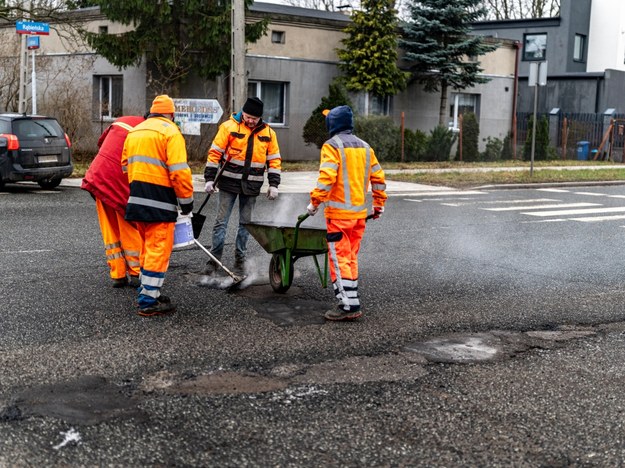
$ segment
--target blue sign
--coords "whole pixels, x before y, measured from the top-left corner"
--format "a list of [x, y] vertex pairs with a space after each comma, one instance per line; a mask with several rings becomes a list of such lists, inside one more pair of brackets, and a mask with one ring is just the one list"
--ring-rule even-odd
[[42, 35], [49, 35], [49, 23], [43, 23], [23, 21], [16, 21], [16, 32], [19, 34]]
[[27, 47], [28, 50], [32, 50], [39, 49], [40, 45], [40, 40], [39, 36], [29, 36], [27, 39], [26, 43]]

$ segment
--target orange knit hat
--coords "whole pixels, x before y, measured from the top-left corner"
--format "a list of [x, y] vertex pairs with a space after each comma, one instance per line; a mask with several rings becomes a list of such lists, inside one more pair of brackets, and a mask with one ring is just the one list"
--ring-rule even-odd
[[171, 114], [175, 113], [175, 108], [173, 100], [167, 95], [160, 95], [156, 96], [150, 109], [150, 113], [167, 114]]

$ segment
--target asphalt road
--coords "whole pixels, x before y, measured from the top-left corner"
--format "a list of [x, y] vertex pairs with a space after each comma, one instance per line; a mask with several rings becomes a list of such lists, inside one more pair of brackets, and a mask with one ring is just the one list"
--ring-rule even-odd
[[[274, 294], [266, 282], [269, 257], [252, 239], [249, 250], [256, 266], [245, 288], [232, 293], [214, 287], [201, 273], [207, 257], [197, 249], [174, 252], [163, 291], [179, 306], [176, 315], [143, 319], [136, 314], [133, 289], [111, 289], [93, 202], [85, 192], [67, 186], [54, 191], [14, 186], [0, 194], [0, 466], [621, 466], [625, 458], [624, 430], [625, 326], [623, 258], [625, 186], [509, 190], [393, 193], [383, 219], [369, 223], [361, 252], [361, 295], [365, 316], [355, 323], [323, 323], [322, 312], [333, 305], [332, 292], [322, 288], [311, 258], [298, 259], [293, 287], [284, 295]], [[304, 194], [284, 193], [275, 204], [259, 197], [257, 220], [292, 221], [308, 204]], [[215, 203], [209, 203], [208, 220], [200, 240], [208, 245]], [[225, 261], [232, 264], [233, 231], [231, 227]], [[305, 221], [320, 226], [321, 216]]]

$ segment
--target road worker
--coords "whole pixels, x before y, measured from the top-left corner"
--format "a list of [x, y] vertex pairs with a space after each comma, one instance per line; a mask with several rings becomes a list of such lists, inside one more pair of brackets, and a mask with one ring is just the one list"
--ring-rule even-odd
[[[211, 254], [221, 261], [227, 228], [231, 212], [238, 197], [239, 204], [239, 222], [235, 244], [235, 261], [234, 270], [240, 274], [245, 274], [245, 263], [249, 234], [244, 224], [250, 222], [257, 197], [264, 182], [264, 174], [267, 170], [268, 187], [267, 196], [269, 200], [275, 200], [278, 196], [278, 189], [281, 179], [281, 156], [275, 131], [262, 120], [263, 110], [263, 102], [257, 97], [247, 98], [240, 112], [231, 115], [229, 119], [221, 124], [209, 150], [207, 163], [204, 174], [206, 182], [205, 189], [209, 195], [219, 189], [218, 209], [213, 229]], [[218, 267], [212, 260], [207, 263], [206, 274], [213, 274]], [[225, 165], [219, 179], [215, 180], [220, 164]]]
[[309, 215], [313, 216], [317, 213], [320, 204], [325, 203], [324, 213], [326, 220], [328, 248], [331, 278], [335, 295], [338, 300], [338, 307], [327, 311], [324, 315], [325, 319], [335, 321], [356, 319], [362, 316], [361, 306], [358, 291], [358, 254], [366, 223], [367, 213], [366, 195], [371, 186], [373, 202], [373, 219], [379, 218], [383, 212], [387, 197], [384, 173], [370, 145], [353, 134], [353, 113], [351, 107], [343, 105], [325, 112], [326, 125], [331, 138], [325, 142], [321, 149], [319, 174], [316, 187], [310, 192], [310, 203], [307, 208]]
[[146, 119], [141, 116], [125, 116], [117, 119], [103, 132], [98, 141], [99, 151], [90, 165], [82, 181], [81, 188], [89, 192], [95, 200], [100, 229], [105, 247], [105, 252], [110, 276], [113, 281], [113, 288], [120, 288], [125, 286], [138, 287], [140, 270], [139, 259], [141, 240], [139, 233], [135, 227], [124, 219], [129, 192], [128, 176], [122, 171], [121, 162], [122, 151], [127, 134], [134, 127]]
[[192, 175], [187, 159], [185, 140], [174, 121], [175, 108], [173, 100], [168, 95], [158, 95], [154, 100], [146, 120], [130, 131], [126, 139], [122, 156], [122, 167], [126, 169], [130, 186], [130, 195], [127, 206], [125, 219], [136, 224], [142, 240], [142, 246], [140, 255], [141, 281], [138, 298], [139, 316], [153, 316], [172, 312], [176, 309], [167, 296], [161, 296], [160, 290], [163, 284], [173, 246], [175, 223], [179, 214], [190, 214], [193, 208], [193, 188]]

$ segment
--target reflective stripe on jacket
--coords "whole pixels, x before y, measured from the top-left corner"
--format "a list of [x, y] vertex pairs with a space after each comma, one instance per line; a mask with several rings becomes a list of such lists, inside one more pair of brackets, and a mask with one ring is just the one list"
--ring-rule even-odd
[[116, 120], [103, 132], [98, 141], [99, 151], [90, 165], [82, 181], [81, 188], [87, 191], [107, 206], [124, 215], [129, 195], [128, 177], [121, 169], [121, 157], [125, 139], [129, 131], [135, 126], [144, 121], [144, 117], [138, 116], [124, 116]]
[[373, 206], [383, 207], [387, 199], [384, 173], [371, 147], [365, 142], [348, 131], [339, 133], [324, 143], [321, 152], [319, 175], [316, 188], [312, 190], [310, 195], [313, 205], [317, 206], [321, 203], [327, 203], [323, 214], [330, 219], [357, 219], [366, 218], [367, 214], [366, 195], [370, 186], [373, 194]]
[[242, 193], [249, 196], [257, 196], [263, 184], [265, 168], [269, 185], [277, 187], [281, 180], [281, 157], [275, 131], [268, 125], [260, 121], [258, 126], [252, 129], [243, 123], [241, 113], [237, 113], [221, 124], [209, 150], [207, 163], [204, 174], [206, 181], [214, 180], [220, 164], [229, 158], [217, 184], [218, 188], [233, 193]]
[[193, 203], [193, 189], [192, 174], [187, 162], [185, 141], [178, 127], [164, 116], [151, 117], [134, 128], [127, 136], [122, 156], [122, 165], [127, 171], [130, 188], [130, 195], [126, 212], [126, 220], [152, 222], [175, 222], [178, 215], [178, 205], [188, 205]]

